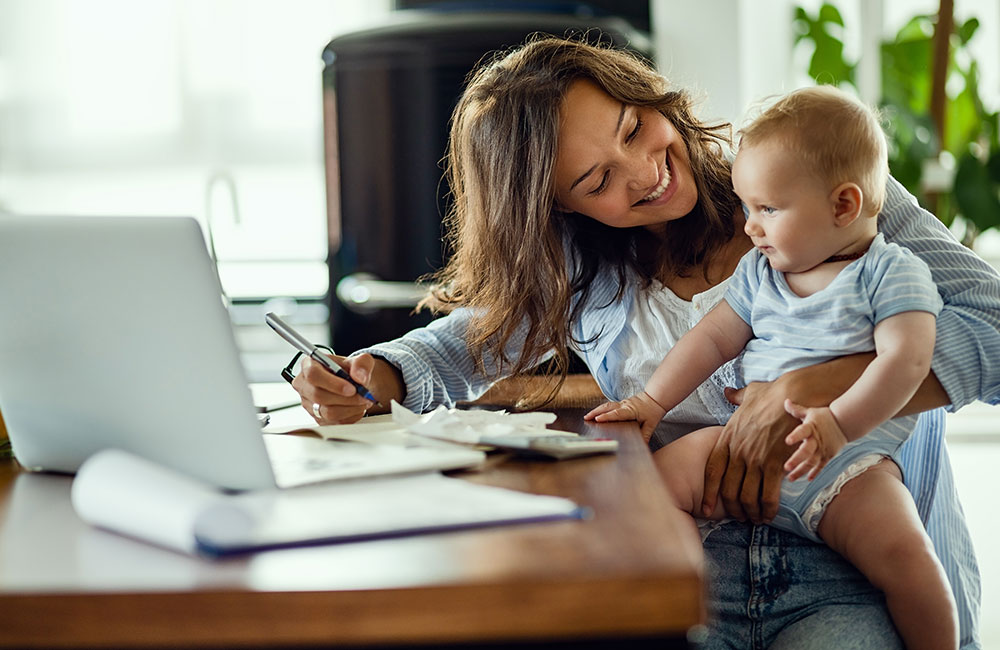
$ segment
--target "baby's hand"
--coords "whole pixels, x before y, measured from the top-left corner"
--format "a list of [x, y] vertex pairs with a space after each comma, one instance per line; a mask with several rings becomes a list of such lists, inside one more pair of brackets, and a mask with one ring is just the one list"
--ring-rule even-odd
[[790, 480], [795, 480], [805, 475], [808, 480], [813, 480], [828, 462], [848, 442], [831, 410], [827, 407], [805, 407], [785, 399], [785, 411], [802, 422], [785, 439], [788, 445], [799, 445], [795, 452], [789, 457], [784, 466]]
[[648, 443], [657, 425], [664, 415], [667, 412], [644, 391], [620, 402], [607, 402], [593, 409], [584, 416], [584, 420], [595, 420], [599, 422], [624, 421], [637, 421], [640, 426], [640, 431], [644, 439]]

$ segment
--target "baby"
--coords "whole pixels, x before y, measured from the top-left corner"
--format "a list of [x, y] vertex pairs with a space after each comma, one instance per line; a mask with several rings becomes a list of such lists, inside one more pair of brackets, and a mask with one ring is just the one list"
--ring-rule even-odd
[[[666, 355], [641, 394], [597, 407], [585, 417], [599, 421], [637, 420], [647, 441], [662, 418], [726, 362], [742, 354], [744, 381], [772, 381], [787, 371], [853, 353], [875, 351], [876, 357], [857, 381], [827, 407], [809, 407], [786, 401], [786, 411], [802, 422], [785, 439], [796, 448], [785, 465], [779, 513], [771, 524], [827, 544], [851, 562], [886, 596], [889, 611], [907, 648], [957, 648], [957, 611], [950, 587], [893, 457], [914, 427], [915, 416], [894, 418], [929, 373], [935, 337], [935, 319], [943, 305], [926, 265], [907, 250], [886, 242], [876, 229], [888, 172], [885, 138], [875, 116], [867, 107], [841, 91], [828, 86], [798, 90], [785, 96], [742, 130], [732, 174], [734, 190], [744, 204], [746, 231], [755, 246], [741, 261], [721, 301]], [[678, 506], [693, 514], [702, 502], [704, 467], [722, 427], [708, 427], [685, 436], [655, 453], [658, 468]], [[711, 518], [725, 517], [719, 505]]]

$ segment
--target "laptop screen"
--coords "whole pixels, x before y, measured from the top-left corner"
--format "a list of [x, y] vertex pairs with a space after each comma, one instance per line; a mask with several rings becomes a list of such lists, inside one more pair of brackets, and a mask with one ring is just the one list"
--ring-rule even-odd
[[72, 473], [95, 451], [112, 446], [127, 450], [227, 489], [273, 488], [274, 480], [216, 274], [197, 221], [184, 217], [6, 217], [0, 220], [0, 402], [16, 458], [28, 468]]

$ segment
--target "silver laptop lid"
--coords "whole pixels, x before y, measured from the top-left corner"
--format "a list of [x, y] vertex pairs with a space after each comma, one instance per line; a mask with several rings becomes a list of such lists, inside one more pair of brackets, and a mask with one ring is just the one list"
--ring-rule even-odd
[[221, 301], [219, 284], [197, 222], [190, 218], [112, 217], [0, 217], [0, 405], [17, 459], [28, 468], [73, 473], [86, 458], [102, 448], [119, 447], [225, 488], [242, 489], [269, 488], [275, 484], [227, 313]]

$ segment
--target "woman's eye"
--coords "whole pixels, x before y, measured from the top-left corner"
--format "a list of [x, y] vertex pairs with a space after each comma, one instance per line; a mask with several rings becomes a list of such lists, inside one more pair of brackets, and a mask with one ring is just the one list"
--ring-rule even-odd
[[626, 136], [626, 142], [630, 142], [637, 136], [641, 129], [643, 125], [643, 121], [637, 116], [635, 125], [631, 132]]
[[599, 186], [589, 193], [593, 195], [598, 195], [603, 192], [606, 188], [608, 183], [609, 177], [609, 172], [605, 171]]

